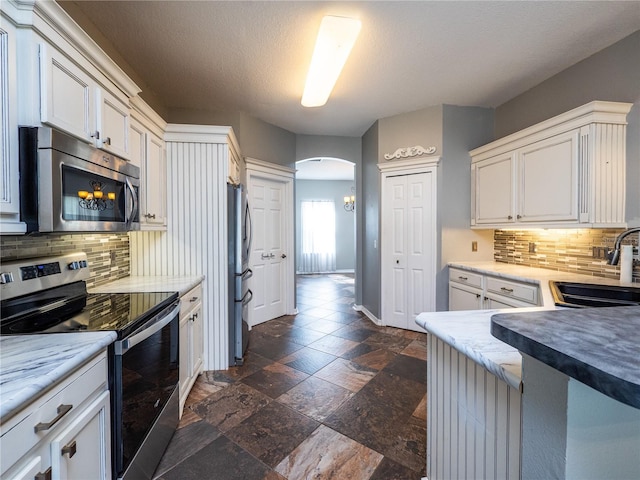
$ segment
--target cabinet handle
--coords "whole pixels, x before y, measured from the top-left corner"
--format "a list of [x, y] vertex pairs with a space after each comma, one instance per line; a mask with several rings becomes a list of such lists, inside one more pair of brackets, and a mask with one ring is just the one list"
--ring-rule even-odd
[[458, 276], [458, 279], [465, 281], [469, 280], [468, 279], [468, 277], [460, 276]]
[[519, 219], [523, 218], [521, 217], [523, 216], [518, 214], [516, 218]]
[[34, 480], [51, 480], [52, 478], [52, 469], [50, 466], [45, 472], [41, 472], [37, 473], [34, 477]]
[[94, 138], [98, 140], [100, 139], [100, 133], [101, 132], [97, 131], [91, 134], [90, 135], [91, 138]]
[[281, 256], [282, 260], [283, 259], [287, 258], [287, 255], [283, 253]]
[[482, 296], [480, 294], [476, 294], [476, 298], [478, 299]]
[[198, 315], [199, 314], [195, 313], [191, 316], [190, 320], [193, 322], [195, 322], [196, 318], [197, 320]]
[[143, 216], [149, 219], [155, 219], [157, 215], [148, 213]]
[[111, 145], [111, 139], [110, 137], [106, 137], [103, 141], [103, 144], [110, 145]]
[[509, 288], [503, 287], [501, 287], [501, 291], [509, 293], [513, 293], [514, 290]]
[[65, 445], [61, 450], [61, 455], [63, 455], [68, 454], [71, 459], [75, 454], [77, 450], [77, 447], [75, 439], [74, 441], [73, 441], [69, 444]]
[[193, 297], [188, 301], [192, 303], [197, 301], [199, 299], [197, 298], [199, 297], [195, 296]]
[[39, 423], [33, 428], [36, 433], [50, 429], [54, 425], [68, 413], [73, 407], [73, 405], [68, 405], [62, 404], [57, 407], [57, 416], [51, 421], [46, 423], [42, 422]]
[[513, 218], [512, 214], [511, 216], [510, 214], [507, 218], [508, 220], [512, 220]]

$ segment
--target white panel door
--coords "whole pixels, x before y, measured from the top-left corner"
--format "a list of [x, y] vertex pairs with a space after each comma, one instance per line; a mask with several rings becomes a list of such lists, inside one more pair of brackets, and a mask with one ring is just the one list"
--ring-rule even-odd
[[420, 313], [433, 310], [435, 303], [434, 285], [435, 279], [435, 172], [425, 172], [408, 175], [388, 176], [383, 179], [382, 260], [382, 320], [387, 325], [406, 329], [419, 330], [415, 322], [415, 317]]
[[253, 298], [249, 305], [249, 324], [252, 326], [286, 314], [286, 280], [287, 262], [293, 261], [289, 258], [288, 252], [286, 222], [285, 218], [286, 182], [263, 177], [252, 176], [248, 186], [249, 202], [252, 224], [252, 243], [249, 263], [254, 275], [250, 280], [250, 288], [253, 293]]

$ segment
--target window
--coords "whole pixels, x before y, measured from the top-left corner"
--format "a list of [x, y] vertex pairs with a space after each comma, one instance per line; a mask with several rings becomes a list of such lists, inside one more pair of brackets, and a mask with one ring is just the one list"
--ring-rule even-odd
[[301, 263], [298, 271], [305, 273], [318, 273], [335, 271], [336, 265], [335, 222], [335, 205], [333, 201], [301, 201], [301, 218], [302, 248]]

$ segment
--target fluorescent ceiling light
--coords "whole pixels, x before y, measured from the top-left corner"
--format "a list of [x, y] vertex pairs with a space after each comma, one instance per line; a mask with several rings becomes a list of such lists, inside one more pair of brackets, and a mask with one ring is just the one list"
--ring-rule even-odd
[[325, 16], [321, 23], [302, 98], [301, 104], [306, 107], [315, 107], [324, 105], [328, 99], [361, 29], [361, 23], [358, 19], [334, 16]]

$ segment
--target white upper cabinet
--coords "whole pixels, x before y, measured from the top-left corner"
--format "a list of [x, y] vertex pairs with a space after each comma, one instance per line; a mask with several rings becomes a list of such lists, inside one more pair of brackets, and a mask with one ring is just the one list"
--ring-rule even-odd
[[626, 116], [633, 104], [595, 101], [588, 104], [471, 151], [472, 193], [472, 215], [471, 224], [473, 228], [530, 227], [625, 227]]
[[129, 132], [131, 144], [131, 161], [141, 168], [140, 197], [140, 222], [141, 230], [166, 230], [167, 222], [167, 164], [165, 144], [163, 139], [166, 122], [156, 113], [140, 98], [131, 98], [132, 116]]
[[86, 71], [53, 46], [41, 42], [40, 47], [40, 111], [42, 123], [55, 127], [123, 158], [129, 159], [129, 112], [128, 99], [122, 94], [113, 93], [103, 87]]
[[5, 234], [25, 233], [27, 227], [19, 220], [20, 206], [19, 191], [18, 154], [17, 86], [16, 28], [2, 13], [0, 27], [0, 233]]

